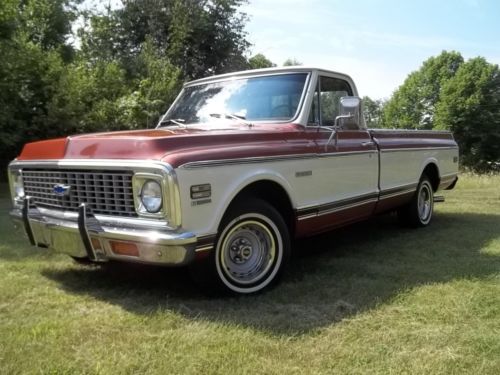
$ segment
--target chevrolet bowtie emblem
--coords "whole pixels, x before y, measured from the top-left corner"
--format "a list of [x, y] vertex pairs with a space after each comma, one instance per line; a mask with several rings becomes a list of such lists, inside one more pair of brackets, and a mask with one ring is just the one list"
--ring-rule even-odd
[[64, 196], [68, 196], [70, 192], [71, 188], [71, 185], [57, 184], [53, 186], [53, 192], [55, 195], [63, 197]]

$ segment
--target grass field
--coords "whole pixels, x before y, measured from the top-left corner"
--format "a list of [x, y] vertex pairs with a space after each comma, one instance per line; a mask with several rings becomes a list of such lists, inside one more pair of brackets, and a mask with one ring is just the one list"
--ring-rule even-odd
[[500, 374], [500, 177], [482, 177], [463, 175], [456, 189], [445, 193], [446, 203], [437, 205], [435, 218], [430, 227], [417, 230], [399, 228], [394, 216], [384, 216], [297, 244], [298, 253], [280, 285], [269, 292], [255, 297], [210, 299], [199, 292], [182, 269], [164, 269], [133, 266], [87, 267], [76, 265], [69, 258], [29, 246], [24, 238], [14, 232], [6, 213], [10, 206], [5, 185], [0, 186], [0, 373], [69, 373], [161, 373], [239, 374], [392, 373], [425, 374], [436, 373]]

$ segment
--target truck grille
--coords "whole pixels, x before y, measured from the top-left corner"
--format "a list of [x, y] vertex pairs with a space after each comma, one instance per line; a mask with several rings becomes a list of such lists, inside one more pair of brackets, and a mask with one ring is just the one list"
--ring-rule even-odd
[[[136, 217], [132, 187], [132, 173], [109, 171], [54, 170], [39, 170], [23, 169], [22, 173], [24, 186], [25, 194], [31, 197], [37, 206], [70, 211], [77, 211], [79, 204], [85, 203], [92, 213], [119, 216]], [[65, 196], [57, 195], [54, 190], [57, 185], [62, 185], [69, 188]]]

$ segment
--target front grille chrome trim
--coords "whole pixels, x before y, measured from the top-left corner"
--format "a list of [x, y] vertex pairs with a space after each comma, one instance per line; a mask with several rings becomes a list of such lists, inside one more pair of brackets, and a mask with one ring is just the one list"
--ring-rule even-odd
[[[174, 168], [169, 164], [158, 160], [142, 159], [131, 160], [117, 159], [63, 159], [49, 160], [45, 159], [35, 160], [21, 160], [15, 159], [9, 165], [9, 178], [15, 170], [34, 169], [53, 169], [58, 170], [69, 169], [81, 172], [92, 170], [98, 170], [102, 172], [129, 172], [133, 174], [138, 173], [152, 173], [161, 175], [168, 187], [165, 199], [168, 203], [168, 215], [164, 217], [152, 217], [146, 216], [140, 213], [135, 217], [118, 216], [107, 214], [95, 214], [96, 219], [98, 217], [107, 222], [111, 223], [142, 226], [142, 223], [148, 223], [157, 226], [167, 227], [173, 230], [180, 228], [182, 223], [179, 186]], [[39, 207], [40, 211], [45, 210], [53, 212], [56, 216], [65, 215], [72, 216], [78, 212], [70, 211], [62, 211], [54, 209], [54, 207], [47, 208]], [[20, 209], [22, 204], [13, 196], [12, 201], [15, 208]]]
[[[94, 214], [103, 214], [116, 216], [137, 217], [134, 204], [132, 185], [133, 172], [129, 171], [115, 171], [111, 172], [98, 170], [83, 171], [72, 169], [53, 169], [23, 168], [23, 183], [26, 195], [30, 196], [37, 206], [63, 210], [67, 211], [78, 212], [81, 203], [85, 203], [87, 209]], [[70, 186], [68, 194], [64, 196], [59, 195], [54, 191], [56, 187], [61, 185]]]

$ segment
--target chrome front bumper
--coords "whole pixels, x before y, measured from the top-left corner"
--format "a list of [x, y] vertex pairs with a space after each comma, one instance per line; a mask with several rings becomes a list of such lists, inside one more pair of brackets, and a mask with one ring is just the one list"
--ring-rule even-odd
[[[28, 198], [23, 201], [23, 209], [13, 209], [10, 214], [16, 225], [24, 229], [32, 245], [51, 248], [60, 253], [64, 253], [74, 257], [87, 257], [94, 262], [104, 262], [110, 260], [118, 260], [134, 262], [175, 266], [187, 264], [194, 260], [197, 242], [197, 238], [193, 233], [158, 227], [134, 227], [130, 225], [121, 226], [115, 223], [111, 224], [98, 219], [87, 211], [85, 204], [81, 204], [77, 215], [59, 215], [49, 214], [42, 209], [37, 208]], [[138, 249], [133, 255], [117, 253], [116, 249], [124, 245]]]

